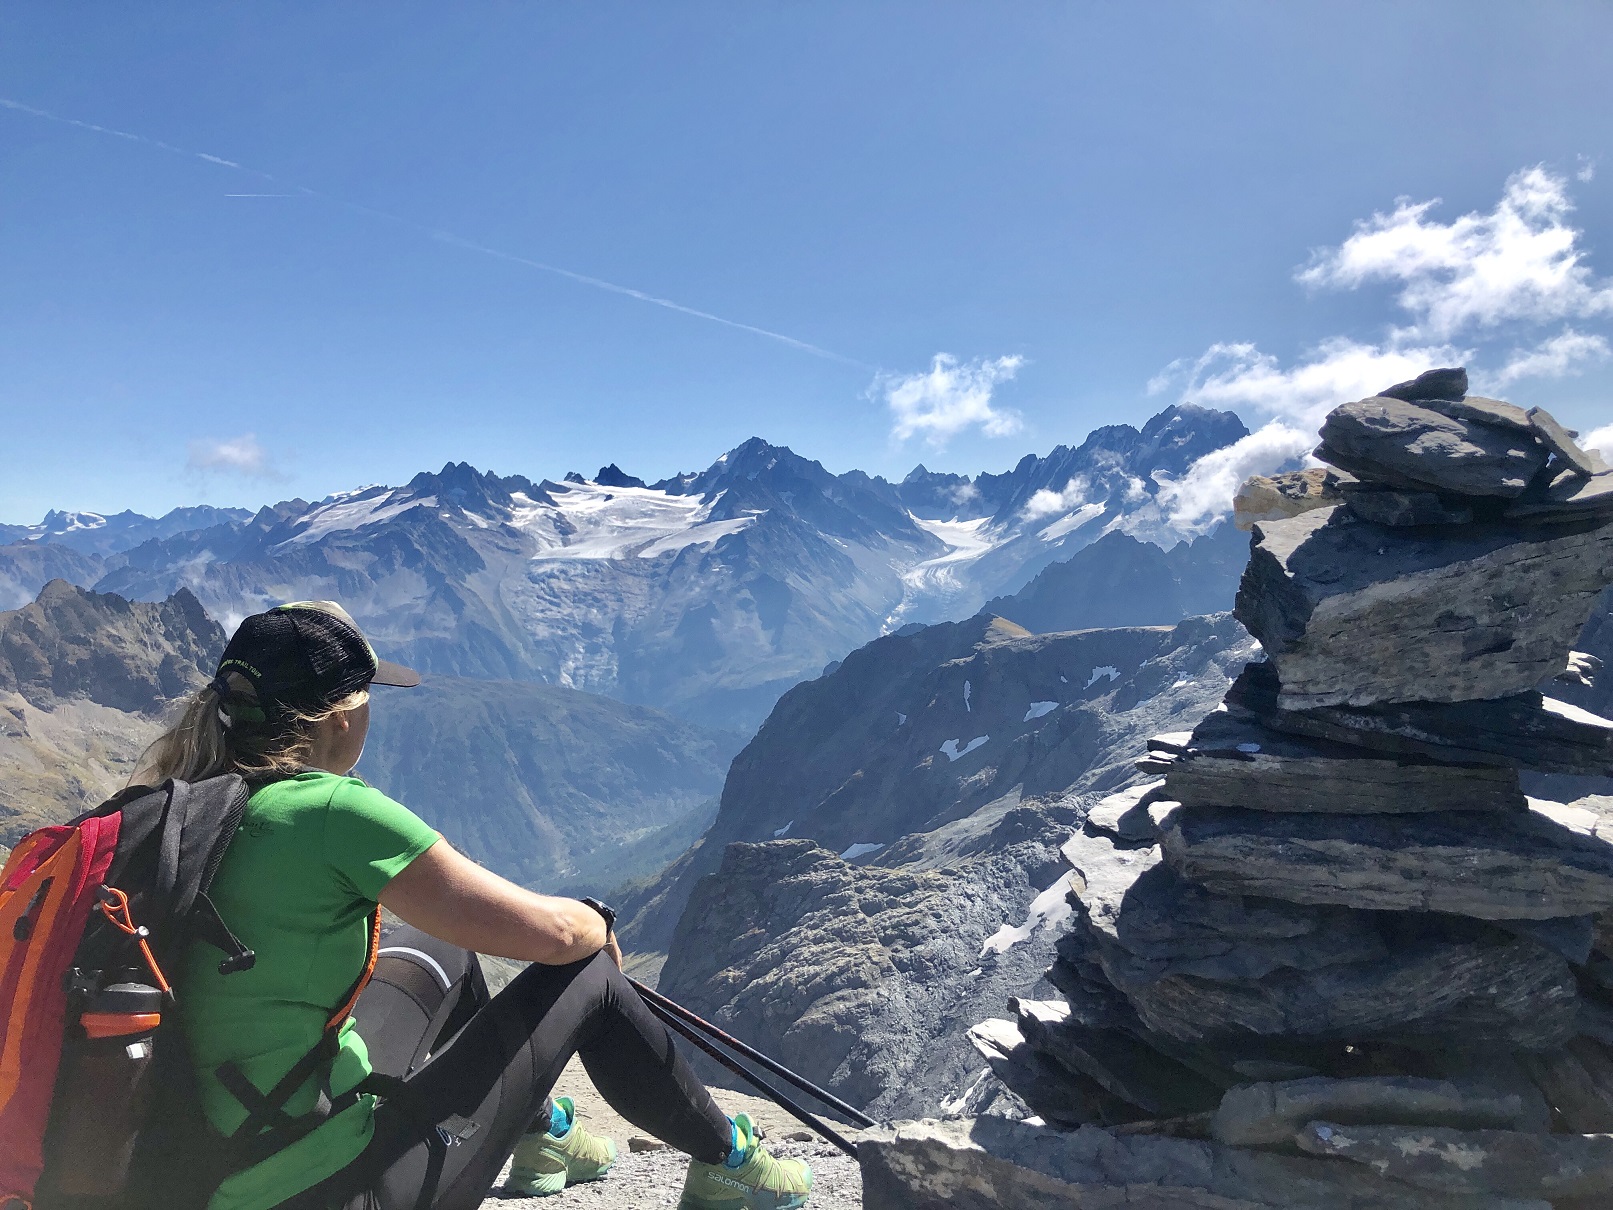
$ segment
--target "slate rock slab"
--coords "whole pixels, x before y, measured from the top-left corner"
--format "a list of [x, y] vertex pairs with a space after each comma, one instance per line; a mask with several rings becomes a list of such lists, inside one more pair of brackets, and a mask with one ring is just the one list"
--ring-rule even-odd
[[1613, 472], [1604, 468], [1589, 477], [1566, 471], [1554, 479], [1548, 488], [1538, 493], [1532, 492], [1518, 499], [1506, 509], [1506, 519], [1532, 523], [1559, 524], [1582, 518], [1601, 520], [1613, 515]]
[[1167, 799], [1193, 806], [1232, 806], [1275, 812], [1364, 814], [1466, 811], [1485, 812], [1518, 812], [1527, 808], [1516, 770], [1492, 766], [1439, 764], [1418, 756], [1383, 756], [1348, 745], [1286, 734], [1219, 710], [1203, 720], [1166, 772], [1164, 792]]
[[[1563, 1045], [1577, 1029], [1578, 988], [1569, 964], [1559, 955], [1532, 942], [1447, 917], [1429, 917], [1406, 938], [1391, 940], [1387, 959], [1309, 969], [1283, 968], [1257, 979], [1212, 979], [1176, 975], [1121, 987], [1146, 1028], [1183, 1042], [1232, 1046], [1257, 1038], [1409, 1045], [1494, 1045], [1510, 1049], [1547, 1049]], [[1127, 972], [1105, 960], [1104, 969], [1118, 984]]]
[[1556, 1135], [1494, 1130], [1459, 1130], [1439, 1127], [1353, 1126], [1326, 1121], [1308, 1123], [1296, 1137], [1300, 1149], [1313, 1155], [1352, 1160], [1396, 1181], [1446, 1195], [1545, 1197], [1555, 1199], [1602, 1194], [1613, 1188], [1613, 1134]]
[[1520, 1057], [1526, 1069], [1550, 1102], [1568, 1130], [1583, 1133], [1613, 1131], [1613, 1063], [1604, 1047], [1592, 1039], [1581, 1037], [1570, 1041], [1561, 1049]]
[[1549, 1203], [1538, 1199], [1436, 1194], [1377, 1176], [1364, 1166], [1229, 1148], [1211, 1141], [1109, 1131], [1090, 1126], [1064, 1132], [988, 1117], [950, 1121], [899, 1122], [889, 1129], [869, 1132], [859, 1146], [865, 1210], [1263, 1210], [1280, 1207], [1286, 1210], [1550, 1210]]
[[1368, 524], [1337, 508], [1255, 526], [1251, 557], [1238, 590], [1235, 616], [1260, 641], [1281, 677], [1280, 706], [1294, 710], [1341, 704], [1492, 699], [1525, 692], [1561, 671], [1602, 590], [1613, 580], [1613, 526], [1556, 528], [1491, 524], [1437, 531], [1396, 529]]
[[1504, 401], [1477, 396], [1468, 396], [1454, 400], [1423, 400], [1422, 405], [1450, 416], [1516, 432], [1529, 437], [1537, 434], [1530, 420], [1528, 410]]
[[1540, 1097], [1441, 1080], [1407, 1077], [1368, 1077], [1348, 1079], [1321, 1078], [1248, 1084], [1226, 1091], [1212, 1121], [1212, 1135], [1218, 1142], [1240, 1146], [1288, 1145], [1306, 1123], [1319, 1120], [1354, 1125], [1442, 1126], [1463, 1129], [1529, 1130], [1545, 1118]]
[[1254, 475], [1243, 483], [1234, 497], [1234, 525], [1246, 532], [1255, 521], [1287, 518], [1316, 508], [1329, 506], [1340, 502], [1341, 475], [1327, 468], [1313, 468], [1270, 476]]
[[1153, 844], [1158, 838], [1158, 821], [1172, 806], [1163, 799], [1164, 781], [1160, 779], [1123, 790], [1107, 796], [1091, 808], [1084, 822], [1084, 828], [1089, 832], [1100, 832], [1122, 842]]
[[1184, 806], [1171, 814], [1161, 828], [1164, 859], [1185, 878], [1219, 893], [1253, 895], [1311, 904], [1333, 904], [1364, 909], [1453, 913], [1485, 920], [1544, 919], [1592, 914], [1613, 906], [1613, 844], [1581, 834], [1534, 811], [1512, 814], [1451, 813], [1413, 816], [1282, 815], [1268, 812]]
[[1366, 521], [1392, 527], [1413, 527], [1468, 524], [1474, 520], [1474, 512], [1471, 506], [1449, 502], [1434, 492], [1411, 491], [1358, 482], [1344, 486], [1342, 494], [1352, 513]]
[[1258, 661], [1245, 667], [1227, 694], [1226, 705], [1233, 716], [1255, 720], [1272, 729], [1389, 755], [1422, 757], [1457, 764], [1486, 764], [1584, 776], [1613, 776], [1613, 721], [1532, 691], [1497, 699], [1448, 703], [1430, 702], [1383, 703], [1361, 707], [1337, 705], [1307, 710], [1286, 710], [1279, 707], [1281, 687], [1274, 663]]
[[969, 1041], [987, 1062], [994, 1075], [1044, 1120], [1068, 1127], [1131, 1120], [1142, 1116], [1088, 1077], [1068, 1070], [1030, 1047], [1014, 1022], [996, 1017], [979, 1023], [968, 1030]]
[[1021, 1034], [1032, 1049], [1075, 1074], [1088, 1077], [1114, 1095], [1156, 1117], [1174, 1117], [1214, 1110], [1219, 1103], [1225, 1086], [1216, 1084], [1122, 1029], [1092, 1029], [1073, 1019], [1067, 1003], [1017, 999], [1010, 1001]]
[[1090, 927], [1105, 930], [1112, 929], [1119, 916], [1127, 893], [1139, 877], [1159, 863], [1160, 855], [1158, 847], [1138, 848], [1118, 844], [1106, 836], [1078, 832], [1070, 837], [1060, 849], [1061, 855], [1074, 871], [1069, 899], [1079, 918]]
[[1389, 956], [1375, 915], [1338, 907], [1304, 906], [1272, 899], [1216, 894], [1182, 878], [1168, 866], [1157, 865], [1140, 875], [1125, 894], [1119, 913], [1085, 917], [1087, 931], [1098, 945], [1123, 950], [1130, 962], [1110, 953], [1104, 959], [1106, 967], [1124, 963], [1124, 977], [1115, 983], [1123, 989], [1173, 975], [1188, 975], [1212, 979], [1254, 979], [1283, 968], [1310, 970], [1330, 965], [1376, 961]]
[[1536, 435], [1549, 450], [1569, 469], [1583, 476], [1589, 476], [1601, 469], [1586, 451], [1579, 447], [1570, 433], [1551, 414], [1535, 406], [1527, 414]]
[[1443, 414], [1426, 406], [1381, 396], [1342, 405], [1324, 419], [1317, 457], [1364, 480], [1393, 487], [1475, 497], [1512, 498], [1522, 494], [1546, 465], [1549, 451], [1537, 440], [1511, 430]]
[[1469, 381], [1465, 367], [1449, 367], [1429, 370], [1408, 381], [1396, 384], [1380, 392], [1382, 397], [1411, 402], [1430, 400], [1459, 401], [1466, 396]]

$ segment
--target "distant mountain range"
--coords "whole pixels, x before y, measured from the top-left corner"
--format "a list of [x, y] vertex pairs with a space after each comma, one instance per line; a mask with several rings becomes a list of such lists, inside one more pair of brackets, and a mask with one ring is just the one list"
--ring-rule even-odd
[[559, 482], [498, 475], [453, 463], [399, 487], [372, 486], [313, 502], [290, 500], [257, 511], [184, 508], [161, 518], [53, 513], [39, 526], [1, 528], [0, 604], [21, 604], [52, 576], [138, 600], [162, 600], [184, 586], [225, 626], [271, 602], [311, 598], [341, 599], [386, 651], [436, 674], [556, 684], [664, 709], [704, 725], [749, 733], [784, 691], [871, 639], [911, 623], [962, 619], [1109, 533], [1169, 546], [1194, 534], [1174, 523], [1161, 489], [1248, 432], [1236, 415], [1183, 405], [1166, 409], [1141, 428], [1115, 424], [1095, 431], [1080, 445], [1024, 458], [1010, 472], [969, 477], [916, 469], [899, 484], [856, 471], [836, 475], [785, 448], [752, 438], [702, 470], [648, 485], [612, 465], [590, 480], [574, 474]]

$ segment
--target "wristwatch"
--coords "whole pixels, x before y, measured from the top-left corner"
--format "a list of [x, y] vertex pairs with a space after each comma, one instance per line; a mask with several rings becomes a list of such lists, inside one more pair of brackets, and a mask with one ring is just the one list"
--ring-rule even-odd
[[617, 914], [614, 908], [596, 898], [589, 897], [579, 900], [596, 911], [605, 921], [607, 929], [607, 940], [613, 935]]

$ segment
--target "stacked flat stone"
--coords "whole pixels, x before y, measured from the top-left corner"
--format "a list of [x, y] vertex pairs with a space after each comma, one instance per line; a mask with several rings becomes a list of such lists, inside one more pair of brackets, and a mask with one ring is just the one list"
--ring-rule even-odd
[[1064, 1001], [1014, 1001], [1015, 1020], [983, 1023], [973, 1036], [994, 1067], [1052, 1127], [1102, 1126], [1205, 1138], [1204, 1146], [1323, 1158], [1318, 1173], [1362, 1164], [1427, 1205], [1546, 1205], [1613, 1189], [1613, 1084], [1613, 798], [1562, 807], [1525, 798], [1521, 772], [1613, 777], [1613, 722], [1551, 698], [1552, 678], [1591, 676], [1595, 662], [1571, 649], [1613, 574], [1613, 471], [1545, 412], [1467, 395], [1465, 370], [1437, 370], [1331, 413], [1316, 455], [1335, 469], [1254, 481], [1239, 494], [1238, 516], [1254, 533], [1235, 613], [1266, 651], [1193, 732], [1156, 737], [1138, 765], [1155, 780], [1104, 800], [1063, 850], [1074, 875], [1075, 922], [1049, 975]]

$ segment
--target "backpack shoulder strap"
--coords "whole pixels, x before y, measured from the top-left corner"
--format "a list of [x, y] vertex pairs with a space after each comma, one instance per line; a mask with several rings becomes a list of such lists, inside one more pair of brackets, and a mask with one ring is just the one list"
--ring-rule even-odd
[[[213, 1071], [222, 1086], [247, 1110], [247, 1116], [228, 1141], [245, 1163], [255, 1163], [284, 1148], [314, 1130], [327, 1119], [353, 1105], [363, 1093], [387, 1090], [394, 1082], [372, 1076], [344, 1094], [333, 1095], [330, 1089], [331, 1065], [338, 1051], [341, 1028], [373, 975], [378, 958], [381, 935], [381, 913], [378, 905], [372, 916], [364, 966], [351, 989], [330, 1016], [320, 1038], [267, 1092], [259, 1090], [234, 1062], [223, 1063]], [[318, 1076], [320, 1081], [315, 1105], [306, 1113], [293, 1118], [284, 1111], [285, 1104], [311, 1079]]]

